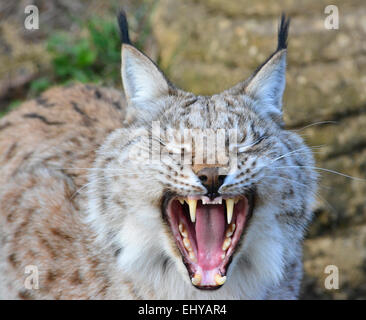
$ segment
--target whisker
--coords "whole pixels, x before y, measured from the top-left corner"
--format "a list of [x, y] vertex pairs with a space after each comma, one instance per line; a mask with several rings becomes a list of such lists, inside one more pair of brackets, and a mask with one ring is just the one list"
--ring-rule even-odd
[[316, 125], [327, 124], [337, 124], [340, 122], [336, 121], [319, 121], [321, 122], [316, 122], [303, 127], [298, 129], [290, 130], [293, 131], [297, 132], [305, 129]]
[[278, 167], [273, 167], [278, 169], [285, 168], [306, 168], [310, 169], [319, 170], [338, 175], [348, 178], [358, 181], [366, 182], [366, 179], [355, 177], [345, 174], [332, 170], [324, 168], [319, 167], [307, 166], [282, 166]]
[[[273, 159], [271, 163], [272, 163], [280, 159], [292, 154], [296, 154], [297, 151], [305, 150], [309, 148], [312, 149], [318, 149], [324, 147], [324, 145], [318, 145], [320, 146], [304, 147], [300, 148], [289, 152], [282, 155], [274, 159]], [[301, 152], [304, 153], [306, 152]], [[313, 153], [315, 153], [314, 151]], [[300, 152], [299, 154], [301, 154]]]

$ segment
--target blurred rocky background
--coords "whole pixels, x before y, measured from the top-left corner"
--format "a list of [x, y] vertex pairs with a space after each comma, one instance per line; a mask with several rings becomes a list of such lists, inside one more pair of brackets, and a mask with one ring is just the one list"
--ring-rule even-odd
[[[115, 1], [59, 0], [10, 1], [0, 0], [0, 116], [29, 98], [36, 96], [49, 87], [74, 81], [92, 82], [121, 88], [119, 73], [119, 43], [115, 17], [117, 10], [122, 7], [127, 10], [131, 27], [131, 37], [136, 44], [156, 61], [174, 83], [197, 94], [209, 94], [223, 90], [246, 78], [275, 49], [277, 24], [281, 12], [286, 12], [291, 18], [287, 81], [284, 103], [285, 120], [289, 129], [298, 131], [315, 151], [317, 166], [359, 178], [366, 178], [366, 5], [364, 0], [337, 1], [309, 0], [305, 1], [225, 0], [142, 0]], [[305, 276], [301, 299], [366, 299], [366, 182], [319, 170], [321, 178], [313, 224], [309, 230], [305, 244]], [[40, 29], [31, 31], [24, 29], [24, 7], [34, 3], [40, 11]], [[339, 290], [327, 290], [324, 285], [326, 265], [336, 265], [339, 270]], [[339, 30], [325, 29], [325, 7], [331, 4], [337, 6], [339, 11]]]

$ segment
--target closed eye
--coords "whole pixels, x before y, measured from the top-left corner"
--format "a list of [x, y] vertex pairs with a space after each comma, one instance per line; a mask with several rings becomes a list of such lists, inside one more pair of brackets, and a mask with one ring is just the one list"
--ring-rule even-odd
[[257, 145], [261, 143], [264, 139], [268, 137], [269, 136], [263, 135], [262, 136], [258, 138], [258, 139], [251, 143], [242, 145], [238, 145], [238, 153], [241, 153], [246, 152], [251, 148], [252, 148]]

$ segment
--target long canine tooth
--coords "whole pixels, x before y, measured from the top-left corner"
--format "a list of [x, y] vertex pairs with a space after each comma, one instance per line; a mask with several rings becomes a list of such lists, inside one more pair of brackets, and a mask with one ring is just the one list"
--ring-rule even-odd
[[225, 251], [227, 250], [231, 243], [231, 238], [228, 237], [227, 239], [226, 237], [223, 243], [222, 250]]
[[192, 279], [191, 280], [193, 285], [198, 286], [196, 285], [200, 285], [201, 281], [201, 275], [196, 273]]
[[222, 285], [224, 284], [226, 280], [226, 276], [221, 276], [220, 274], [216, 274], [214, 278], [215, 281], [217, 285]]
[[188, 203], [189, 207], [190, 214], [190, 218], [192, 222], [195, 222], [196, 218], [196, 212], [197, 200], [191, 199], [187, 199], [186, 202]]
[[234, 204], [234, 199], [226, 199], [227, 215], [227, 223], [230, 224], [232, 219]]

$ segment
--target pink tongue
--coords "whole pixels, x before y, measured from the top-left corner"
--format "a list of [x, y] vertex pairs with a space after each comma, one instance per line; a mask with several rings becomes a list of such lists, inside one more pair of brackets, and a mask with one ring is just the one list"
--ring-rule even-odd
[[225, 213], [223, 205], [202, 205], [202, 203], [198, 202], [196, 212], [196, 225], [195, 227], [198, 252], [198, 265], [204, 270], [209, 270], [218, 266], [222, 261], [221, 257], [223, 253], [222, 248], [226, 223], [225, 220]]

